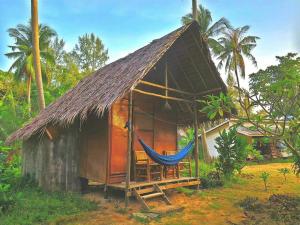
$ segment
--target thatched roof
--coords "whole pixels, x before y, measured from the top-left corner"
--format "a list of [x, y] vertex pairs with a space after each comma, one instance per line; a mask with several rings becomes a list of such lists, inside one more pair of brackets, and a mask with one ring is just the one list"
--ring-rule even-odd
[[[176, 40], [183, 39], [182, 41], [193, 43], [192, 49], [199, 47], [204, 55], [205, 67], [206, 79], [215, 79], [204, 83], [207, 85], [196, 87], [196, 91], [200, 91], [212, 89], [217, 87], [224, 91], [226, 88], [216, 69], [214, 64], [211, 59], [207, 45], [199, 37], [199, 28], [196, 22], [184, 26], [158, 39], [154, 40], [149, 44], [128, 55], [105, 66], [94, 73], [84, 78], [73, 88], [54, 102], [48, 106], [42, 111], [29, 123], [14, 133], [7, 139], [7, 143], [11, 143], [17, 139], [24, 140], [39, 132], [44, 132], [45, 128], [50, 124], [64, 126], [72, 124], [76, 118], [85, 119], [90, 112], [94, 112], [100, 115], [114, 103], [118, 99], [122, 98], [131, 88], [135, 87], [144, 76], [152, 72], [154, 68], [172, 46], [175, 48], [175, 43], [178, 42], [177, 45], [183, 45]], [[188, 35], [190, 39], [192, 33], [196, 35], [198, 40], [194, 42], [184, 37]], [[179, 51], [177, 46], [173, 51]], [[199, 55], [199, 51], [194, 53]], [[186, 49], [186, 52], [191, 50]]]

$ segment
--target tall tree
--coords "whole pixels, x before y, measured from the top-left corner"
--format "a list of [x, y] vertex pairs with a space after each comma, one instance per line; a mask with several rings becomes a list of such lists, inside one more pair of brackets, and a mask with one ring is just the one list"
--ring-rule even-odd
[[[31, 108], [31, 82], [35, 75], [34, 67], [33, 62], [33, 47], [31, 22], [27, 25], [19, 24], [16, 28], [12, 28], [8, 29], [9, 36], [15, 40], [14, 44], [9, 46], [12, 51], [5, 54], [8, 58], [15, 60], [9, 68], [9, 72], [13, 71], [16, 79], [20, 81], [26, 81], [27, 85], [27, 100], [29, 112]], [[39, 33], [40, 41], [39, 39], [40, 49], [40, 54], [44, 62], [53, 60], [52, 54], [48, 51], [49, 49], [48, 47], [52, 37], [56, 35], [55, 31], [49, 27], [44, 25], [39, 25]]]
[[[228, 27], [230, 27], [230, 23], [229, 22], [226, 18], [222, 18], [220, 19], [216, 22], [212, 24], [212, 17], [211, 12], [200, 4], [196, 14], [196, 21], [197, 21], [200, 27], [200, 33], [202, 37], [209, 45], [209, 46], [214, 53], [216, 51], [215, 50], [218, 46], [217, 39], [213, 39], [222, 32]], [[190, 13], [184, 16], [183, 16], [181, 20], [183, 24], [187, 24], [193, 21], [193, 14], [195, 14], [195, 13], [193, 9], [193, 13]], [[193, 5], [195, 4], [193, 1]]]
[[250, 27], [248, 26], [242, 26], [244, 27], [233, 29], [235, 28], [229, 28], [222, 32], [223, 36], [218, 39], [218, 44], [216, 54], [218, 55], [217, 60], [219, 61], [218, 68], [221, 68], [225, 67], [225, 72], [229, 74], [234, 73], [238, 87], [240, 87], [239, 75], [240, 76], [245, 79], [245, 63], [244, 56], [248, 59], [257, 67], [257, 63], [255, 58], [252, 54], [252, 50], [256, 47], [257, 43], [256, 43], [259, 37], [255, 36], [245, 36]]
[[91, 33], [92, 34], [86, 34], [78, 38], [78, 44], [76, 44], [72, 54], [79, 67], [82, 71], [91, 72], [92, 72], [100, 68], [105, 65], [105, 63], [108, 59], [108, 51], [104, 46], [100, 38]]
[[38, 0], [31, 0], [31, 15], [33, 43], [33, 57], [35, 73], [37, 87], [38, 93], [39, 106], [40, 110], [44, 109], [45, 107], [45, 103], [43, 85], [42, 78], [41, 63], [40, 56], [39, 35], [38, 11]]

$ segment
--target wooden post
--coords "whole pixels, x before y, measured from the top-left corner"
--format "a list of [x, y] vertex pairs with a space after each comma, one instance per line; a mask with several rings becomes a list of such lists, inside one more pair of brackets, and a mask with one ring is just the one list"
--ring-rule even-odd
[[195, 102], [194, 107], [194, 129], [195, 147], [194, 151], [195, 165], [195, 177], [198, 178], [199, 178], [199, 147], [198, 130], [198, 119], [197, 106]]
[[129, 193], [130, 181], [130, 177], [131, 161], [132, 143], [133, 126], [132, 122], [133, 112], [133, 102], [132, 91], [131, 89], [129, 93], [128, 108], [128, 139], [127, 158], [127, 164], [126, 181], [125, 200], [125, 207], [128, 207], [129, 200], [128, 191]]
[[196, 20], [197, 18], [197, 0], [192, 0], [192, 8], [193, 20]]

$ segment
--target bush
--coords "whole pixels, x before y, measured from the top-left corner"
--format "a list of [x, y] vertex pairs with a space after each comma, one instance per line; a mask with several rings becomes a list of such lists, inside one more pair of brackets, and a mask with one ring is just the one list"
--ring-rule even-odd
[[241, 169], [246, 165], [246, 161], [248, 154], [249, 148], [246, 139], [239, 136], [237, 134], [236, 128], [232, 127], [228, 132], [225, 130], [221, 132], [219, 137], [216, 138], [216, 148], [219, 154], [218, 159], [216, 164], [217, 170], [221, 172], [226, 176], [230, 176], [236, 171], [241, 172]]
[[251, 197], [247, 196], [246, 198], [239, 202], [240, 208], [241, 206], [244, 210], [251, 211], [258, 211], [260, 210], [262, 206], [259, 201], [257, 197]]
[[216, 171], [212, 171], [207, 174], [208, 175], [200, 178], [201, 182], [201, 186], [204, 188], [207, 188], [220, 187], [224, 185], [224, 182], [221, 176], [220, 177], [220, 173]]

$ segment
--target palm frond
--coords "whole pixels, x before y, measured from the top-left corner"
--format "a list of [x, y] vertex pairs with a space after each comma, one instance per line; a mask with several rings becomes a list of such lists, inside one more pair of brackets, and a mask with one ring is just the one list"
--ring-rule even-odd
[[251, 53], [246, 53], [248, 54], [244, 54], [252, 63], [256, 68], [257, 66], [257, 62], [255, 58]]
[[260, 39], [259, 37], [255, 36], [247, 36], [243, 38], [240, 42], [241, 45], [250, 44], [256, 44], [256, 41]]
[[215, 36], [219, 35], [220, 34], [230, 27], [231, 27], [230, 23], [227, 19], [223, 17], [223, 18], [220, 19], [211, 26], [207, 31], [208, 37]]
[[243, 58], [241, 54], [237, 54], [236, 57], [237, 57], [236, 61], [237, 59], [237, 66], [240, 72], [241, 77], [244, 79], [245, 79], [245, 63]]
[[24, 53], [19, 51], [17, 52], [13, 52], [5, 53], [4, 55], [8, 57], [10, 59], [18, 58], [19, 57], [23, 55], [24, 55]]

